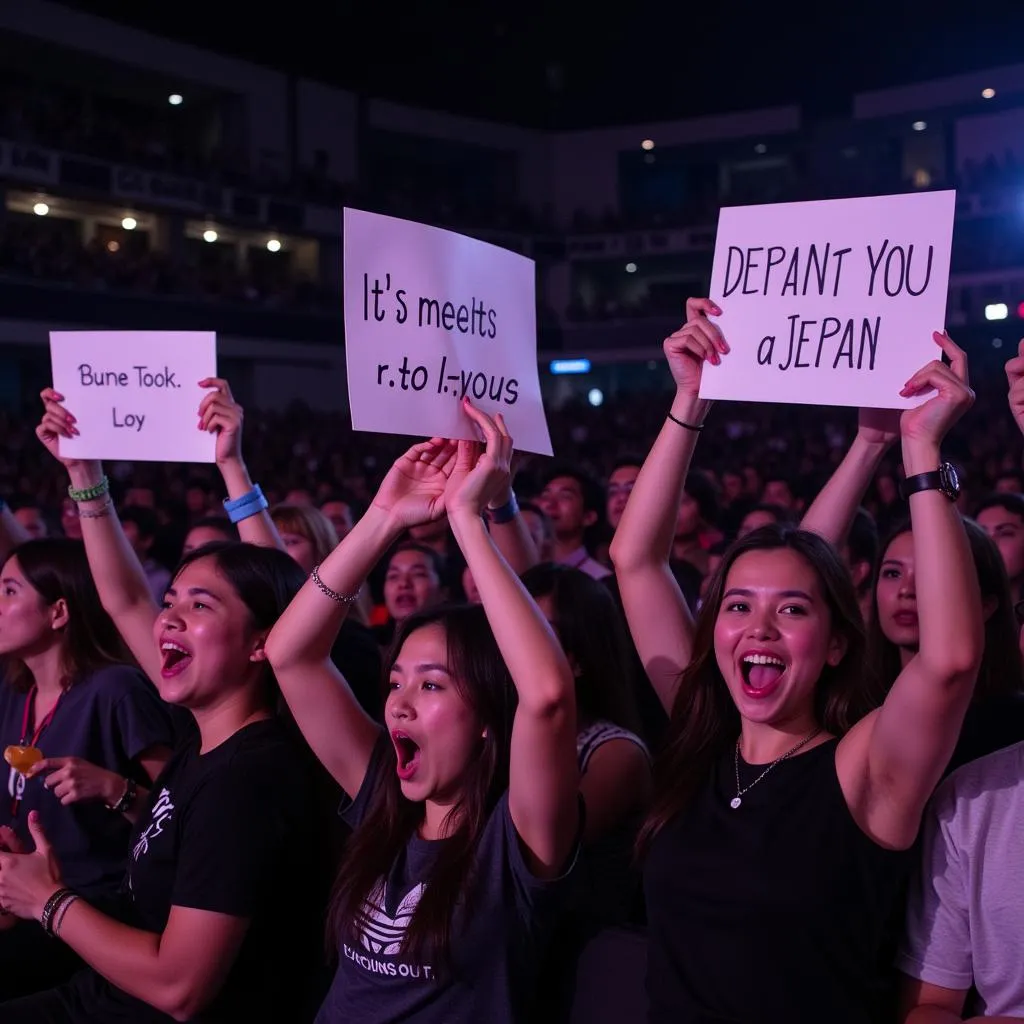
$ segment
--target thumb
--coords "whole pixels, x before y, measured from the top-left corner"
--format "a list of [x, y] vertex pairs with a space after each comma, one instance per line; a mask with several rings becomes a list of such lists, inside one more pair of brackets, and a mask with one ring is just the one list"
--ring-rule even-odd
[[37, 811], [32, 811], [29, 816], [28, 821], [29, 831], [36, 847], [36, 851], [48, 857], [51, 852], [51, 847], [43, 829], [40, 817]]

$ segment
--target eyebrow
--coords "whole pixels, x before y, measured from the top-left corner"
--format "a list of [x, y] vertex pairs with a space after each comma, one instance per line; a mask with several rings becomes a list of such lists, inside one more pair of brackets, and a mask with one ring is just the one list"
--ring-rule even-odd
[[[438, 663], [422, 663], [415, 666], [415, 671], [418, 673], [441, 672], [447, 675], [451, 674], [449, 668], [445, 665]], [[404, 671], [400, 663], [396, 662], [392, 667], [392, 671], [396, 671], [404, 674]]]
[[[220, 597], [214, 593], [204, 588], [198, 587], [193, 587], [188, 589], [187, 594], [191, 597], [207, 597], [219, 602], [222, 601]], [[168, 587], [165, 592], [165, 596], [176, 597], [178, 596], [177, 590], [173, 587]]]
[[0, 581], [5, 585], [10, 585], [21, 586], [21, 582], [15, 578], [9, 577], [5, 577]]
[[[812, 596], [801, 590], [786, 590], [778, 592], [775, 596], [782, 598], [797, 598], [805, 600], [809, 602], [812, 601]], [[742, 588], [732, 588], [723, 596], [726, 598], [733, 596], [754, 597], [754, 591], [750, 589]]]

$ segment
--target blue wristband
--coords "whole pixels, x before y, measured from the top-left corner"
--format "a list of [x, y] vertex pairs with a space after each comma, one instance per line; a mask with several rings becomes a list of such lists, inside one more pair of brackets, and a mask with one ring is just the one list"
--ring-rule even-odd
[[232, 523], [237, 523], [258, 513], [268, 508], [268, 503], [258, 483], [252, 490], [236, 499], [225, 499], [222, 504]]
[[505, 524], [512, 521], [519, 514], [519, 508], [515, 494], [513, 492], [509, 501], [501, 507], [488, 509], [488, 516], [490, 523], [498, 525]]

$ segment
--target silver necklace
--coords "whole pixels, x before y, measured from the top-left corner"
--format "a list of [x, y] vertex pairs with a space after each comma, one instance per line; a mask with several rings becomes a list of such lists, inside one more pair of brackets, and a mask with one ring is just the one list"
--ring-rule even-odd
[[794, 755], [820, 734], [822, 730], [820, 726], [799, 743], [787, 752], [770, 763], [755, 780], [745, 787], [741, 788], [739, 771], [740, 739], [737, 740], [734, 755], [734, 763], [737, 795], [730, 801], [730, 808], [737, 809], [742, 805], [742, 797], [761, 781], [776, 766]]

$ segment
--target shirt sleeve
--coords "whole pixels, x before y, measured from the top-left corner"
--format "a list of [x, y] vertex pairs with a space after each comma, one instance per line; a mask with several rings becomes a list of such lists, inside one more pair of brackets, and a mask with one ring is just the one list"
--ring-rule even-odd
[[153, 746], [174, 747], [174, 735], [169, 713], [153, 687], [137, 670], [123, 666], [111, 671], [112, 711], [108, 728], [112, 730], [110, 741], [117, 762], [124, 762], [124, 767]]
[[384, 758], [391, 741], [386, 733], [382, 730], [374, 746], [366, 772], [358, 793], [351, 799], [344, 797], [338, 809], [338, 814], [346, 825], [353, 829], [357, 828], [368, 814], [384, 767]]
[[279, 892], [282, 880], [277, 877], [289, 843], [305, 841], [295, 817], [307, 806], [300, 774], [278, 763], [276, 757], [236, 757], [231, 763], [206, 779], [185, 808], [171, 901], [172, 905], [221, 913], [250, 919], [268, 898]]
[[896, 964], [897, 968], [909, 977], [952, 990], [969, 990], [973, 983], [973, 967], [968, 897], [967, 860], [971, 844], [964, 844], [958, 835], [955, 790], [947, 787], [939, 791], [926, 818], [920, 868], [913, 880], [908, 901], [905, 933]]

